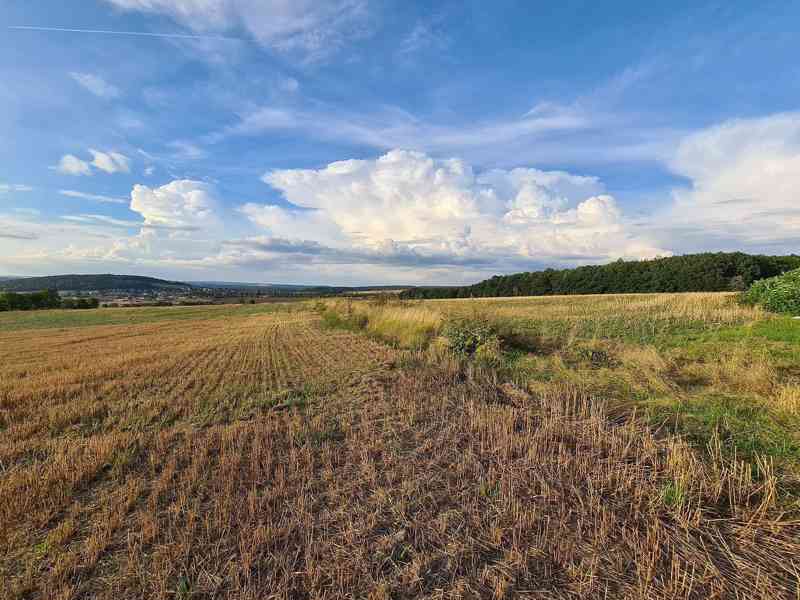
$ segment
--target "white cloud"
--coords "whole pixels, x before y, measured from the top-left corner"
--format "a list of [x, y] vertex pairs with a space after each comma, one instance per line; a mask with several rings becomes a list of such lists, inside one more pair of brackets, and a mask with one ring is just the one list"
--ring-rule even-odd
[[88, 176], [92, 174], [89, 163], [71, 154], [67, 154], [61, 158], [58, 165], [54, 168], [58, 171], [65, 174], [76, 176]]
[[120, 172], [130, 173], [129, 158], [122, 154], [115, 152], [103, 152], [93, 149], [88, 149], [93, 157], [91, 164], [97, 168], [107, 173], [111, 174]]
[[765, 247], [774, 244], [785, 247], [785, 251], [796, 251], [800, 238], [800, 203], [797, 198], [800, 187], [800, 113], [785, 113], [762, 118], [732, 120], [685, 137], [670, 163], [672, 170], [690, 180], [691, 186], [673, 191], [674, 205], [665, 219], [674, 227], [694, 228], [697, 237], [713, 240], [740, 248], [744, 245]]
[[57, 221], [39, 219], [37, 215], [25, 218], [0, 214], [0, 264], [0, 271], [33, 273], [75, 269], [96, 270], [118, 269], [145, 274], [167, 273], [174, 277], [176, 269], [218, 269], [222, 262], [216, 257], [223, 234], [236, 235], [236, 227], [222, 227], [216, 211], [219, 204], [211, 187], [204, 183], [186, 180], [177, 180], [160, 187], [134, 186], [131, 195], [130, 209], [142, 215], [140, 221], [93, 213], [65, 214]]
[[88, 176], [93, 175], [92, 166], [107, 173], [111, 174], [121, 172], [130, 173], [130, 159], [124, 155], [120, 153], [112, 151], [108, 152], [103, 152], [93, 149], [89, 149], [89, 153], [93, 156], [91, 162], [81, 159], [71, 154], [64, 155], [60, 160], [58, 165], [52, 168], [62, 173], [77, 176]]
[[106, 0], [112, 4], [125, 10], [164, 14], [196, 32], [219, 32], [242, 27], [263, 45], [285, 51], [298, 51], [311, 60], [322, 58], [355, 39], [366, 36], [371, 32], [366, 0], [125, 0]]
[[120, 94], [120, 90], [97, 75], [89, 73], [70, 72], [70, 75], [74, 80], [91, 93], [101, 98], [108, 99], [117, 98]]
[[148, 177], [152, 176], [153, 175], [155, 171], [155, 167], [153, 166], [149, 166], [144, 169], [144, 175]]
[[361, 262], [371, 257], [374, 263], [405, 264], [493, 264], [494, 268], [506, 268], [513, 263], [587, 261], [600, 261], [619, 257], [640, 258], [669, 253], [632, 233], [613, 197], [604, 193], [597, 178], [531, 169], [494, 170], [477, 176], [469, 165], [458, 159], [436, 160], [422, 153], [394, 150], [375, 160], [351, 160], [335, 162], [320, 170], [281, 170], [267, 173], [263, 180], [280, 191], [296, 208], [247, 204], [240, 209], [254, 223], [264, 228], [271, 239], [312, 242], [304, 252], [318, 254], [320, 261], [335, 254], [338, 260], [349, 254]]
[[145, 226], [159, 226], [178, 229], [182, 228], [187, 230], [211, 226], [217, 222], [216, 208], [217, 202], [210, 187], [203, 182], [188, 180], [176, 180], [157, 189], [138, 184], [134, 186], [131, 195], [130, 209], [142, 215]]
[[129, 204], [127, 199], [95, 194], [91, 194], [73, 190], [59, 190], [59, 194], [69, 197], [77, 198], [94, 201], [105, 203], [124, 204]]

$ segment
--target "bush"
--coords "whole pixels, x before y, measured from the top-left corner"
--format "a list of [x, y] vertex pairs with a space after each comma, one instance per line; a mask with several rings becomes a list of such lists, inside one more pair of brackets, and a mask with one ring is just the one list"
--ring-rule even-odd
[[473, 355], [480, 346], [487, 343], [494, 338], [499, 339], [494, 327], [487, 321], [479, 319], [456, 319], [447, 322], [442, 330], [442, 334], [447, 340], [452, 351], [458, 354]]
[[475, 363], [482, 366], [490, 368], [498, 368], [503, 364], [504, 360], [501, 339], [496, 335], [492, 335], [475, 349], [474, 356]]
[[326, 327], [333, 328], [337, 328], [351, 330], [361, 330], [366, 328], [368, 321], [367, 315], [352, 312], [344, 313], [340, 313], [334, 308], [326, 308], [321, 315], [323, 323]]
[[778, 276], [756, 281], [741, 297], [742, 303], [753, 305], [759, 305], [770, 311], [781, 313], [800, 314], [800, 269], [796, 269]]

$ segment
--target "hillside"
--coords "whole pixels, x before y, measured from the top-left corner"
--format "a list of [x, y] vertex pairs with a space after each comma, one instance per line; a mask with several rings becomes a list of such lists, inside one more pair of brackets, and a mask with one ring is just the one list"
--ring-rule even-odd
[[646, 293], [736, 291], [745, 289], [754, 281], [779, 274], [800, 267], [800, 255], [781, 256], [751, 255], [743, 253], [725, 253], [721, 252], [683, 255], [639, 261], [618, 261], [603, 265], [594, 265], [560, 270], [548, 269], [543, 271], [497, 276], [470, 286], [409, 289], [402, 296], [406, 298], [446, 298], [619, 293]]
[[29, 292], [50, 289], [62, 291], [99, 291], [120, 290], [153, 291], [166, 289], [191, 288], [190, 284], [142, 276], [105, 274], [99, 275], [71, 275], [62, 275], [26, 278], [0, 281], [0, 290], [18, 292]]

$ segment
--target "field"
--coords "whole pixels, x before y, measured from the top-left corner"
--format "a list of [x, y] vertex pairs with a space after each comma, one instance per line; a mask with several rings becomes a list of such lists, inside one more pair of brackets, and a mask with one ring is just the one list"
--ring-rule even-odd
[[[47, 598], [797, 598], [800, 593], [798, 466], [800, 462], [800, 322], [740, 306], [725, 293], [383, 303], [380, 298], [348, 302], [44, 312], [0, 314], [0, 585], [5, 598]], [[448, 322], [486, 323], [503, 338], [503, 348], [461, 357], [445, 344]]]

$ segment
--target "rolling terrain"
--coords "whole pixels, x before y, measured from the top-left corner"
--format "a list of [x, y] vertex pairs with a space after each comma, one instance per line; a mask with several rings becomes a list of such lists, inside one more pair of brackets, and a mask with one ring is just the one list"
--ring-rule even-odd
[[[408, 302], [373, 300], [257, 305], [6, 313], [0, 319], [0, 523], [0, 577], [10, 598], [649, 598], [795, 598], [800, 590], [798, 503], [800, 323], [737, 304], [730, 294], [659, 295]], [[503, 346], [462, 356], [455, 352], [453, 322], [499, 333]]]
[[12, 292], [32, 292], [51, 289], [63, 291], [71, 291], [84, 292], [118, 290], [156, 291], [163, 290], [189, 290], [191, 286], [185, 283], [142, 276], [104, 274], [106, 275], [60, 275], [6, 279], [0, 279], [0, 290]]

